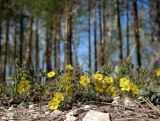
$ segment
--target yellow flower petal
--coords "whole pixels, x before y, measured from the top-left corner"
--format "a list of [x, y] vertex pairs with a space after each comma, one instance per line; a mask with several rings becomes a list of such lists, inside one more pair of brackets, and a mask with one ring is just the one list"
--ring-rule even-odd
[[65, 100], [64, 99], [64, 95], [63, 97], [62, 93], [58, 92], [55, 94], [55, 98], [61, 101]]
[[74, 68], [69, 64], [70, 65], [66, 65], [65, 68], [67, 70], [73, 70]]
[[97, 73], [93, 75], [93, 77], [94, 79], [99, 81], [103, 80], [103, 75], [99, 73]]
[[73, 94], [73, 86], [71, 84], [69, 85], [65, 88], [65, 93], [69, 96]]
[[116, 96], [117, 93], [116, 88], [116, 87], [110, 85], [109, 87], [108, 85], [106, 92], [107, 90], [108, 95], [113, 97]]
[[131, 84], [129, 80], [125, 78], [121, 78], [120, 81], [120, 86], [122, 91], [130, 91], [131, 87]]
[[50, 71], [47, 75], [48, 78], [51, 78], [55, 76], [56, 75], [55, 71]]
[[90, 83], [90, 78], [89, 77], [84, 75], [85, 76], [81, 76], [80, 79], [80, 84], [85, 87]]
[[29, 90], [30, 89], [30, 85], [28, 80], [25, 80], [21, 81], [18, 85], [17, 90], [19, 93], [20, 94], [21, 94]]
[[157, 77], [160, 77], [160, 68], [159, 68], [155, 70], [155, 73]]
[[134, 94], [138, 95], [139, 94], [139, 90], [138, 86], [132, 83], [131, 86], [131, 92]]
[[51, 110], [56, 110], [59, 106], [60, 101], [55, 98], [53, 98], [48, 102], [48, 106], [49, 106]]
[[109, 84], [113, 84], [113, 78], [111, 77], [105, 76], [104, 78], [105, 82]]

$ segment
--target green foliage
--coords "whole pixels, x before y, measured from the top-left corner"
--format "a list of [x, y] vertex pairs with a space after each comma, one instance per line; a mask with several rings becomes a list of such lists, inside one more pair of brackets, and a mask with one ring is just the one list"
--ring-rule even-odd
[[[74, 105], [79, 104], [86, 103], [90, 101], [101, 101], [103, 97], [107, 98], [111, 98], [115, 96], [119, 96], [121, 97], [128, 96], [132, 98], [136, 98], [139, 94], [148, 98], [156, 105], [160, 105], [159, 101], [160, 94], [158, 90], [154, 90], [157, 85], [156, 89], [160, 87], [160, 78], [157, 74], [157, 71], [154, 72], [146, 68], [141, 68], [138, 66], [132, 64], [128, 61], [125, 61], [121, 64], [116, 66], [110, 65], [105, 65], [102, 70], [96, 73], [93, 73], [89, 71], [85, 73], [79, 70], [74, 69], [71, 65], [67, 65], [63, 71], [57, 71], [53, 70], [50, 72], [43, 72], [39, 68], [39, 76], [38, 78], [35, 76], [32, 68], [26, 64], [20, 64], [17, 59], [16, 64], [15, 76], [14, 74], [13, 79], [13, 83], [8, 86], [0, 85], [0, 95], [1, 97], [5, 95], [12, 97], [15, 101], [18, 100], [27, 103], [31, 101], [37, 102], [44, 101], [49, 101], [48, 105], [49, 105], [52, 110], [59, 108], [63, 109], [67, 109]], [[44, 79], [46, 77], [47, 81], [45, 85], [41, 85], [40, 80]], [[153, 88], [150, 88], [152, 84]], [[59, 95], [60, 97], [55, 96]]]

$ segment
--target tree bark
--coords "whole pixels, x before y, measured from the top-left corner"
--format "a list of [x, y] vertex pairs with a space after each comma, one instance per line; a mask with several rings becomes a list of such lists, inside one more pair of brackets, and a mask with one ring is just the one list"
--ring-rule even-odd
[[[3, 9], [3, 1], [0, 1], [0, 16], [1, 14], [0, 19], [0, 64], [1, 66], [2, 56], [2, 41], [1, 43], [2, 39], [2, 23], [3, 11], [2, 13]], [[1, 69], [1, 68], [0, 67], [0, 69]], [[1, 73], [0, 72], [0, 74], [1, 74]]]
[[105, 48], [104, 50], [105, 46], [105, 0], [100, 0], [100, 1], [99, 5], [100, 3], [102, 7], [102, 15], [101, 28], [101, 34], [99, 35], [103, 36], [101, 38], [101, 65], [102, 67], [105, 63]]
[[14, 63], [16, 61], [17, 55], [17, 20], [15, 16], [14, 23]]
[[136, 49], [137, 59], [137, 63], [140, 67], [141, 65], [141, 59], [140, 46], [139, 30], [138, 19], [138, 15], [137, 4], [137, 0], [132, 0], [133, 7], [133, 11], [134, 23], [134, 31], [136, 43]]
[[57, 66], [59, 67], [57, 67], [60, 71], [61, 60], [61, 56], [60, 58], [61, 54], [61, 49], [60, 44], [61, 38], [60, 40], [61, 36], [61, 28], [60, 17], [58, 21], [58, 25], [57, 30], [58, 28], [57, 33]]
[[100, 52], [99, 50], [100, 54], [99, 53], [100, 57], [99, 55], [100, 64], [99, 62], [100, 66], [103, 66], [103, 61], [102, 63], [103, 59], [102, 61], [103, 55], [101, 54], [103, 54], [102, 50], [101, 50], [103, 45], [102, 44], [102, 21], [101, 17], [102, 19], [101, 10], [101, 0], [98, 1], [98, 6], [99, 12], [98, 10], [99, 14], [99, 30], [100, 44]]
[[19, 54], [20, 63], [22, 64], [23, 58], [23, 44], [24, 34], [23, 36], [24, 32], [24, 28], [23, 17], [23, 13], [21, 13], [20, 18], [20, 41]]
[[154, 61], [153, 65], [155, 69], [156, 68], [158, 67], [160, 63], [159, 62], [160, 56], [159, 52], [160, 48], [159, 50], [160, 46], [160, 29], [159, 24], [160, 22], [158, 16], [159, 18], [158, 5], [158, 0], [152, 1], [150, 0], [150, 7], [151, 5], [150, 15], [151, 19], [150, 17], [151, 21], [151, 28], [152, 32], [151, 30], [152, 41], [152, 45], [153, 53]]
[[71, 64], [72, 66], [72, 6], [73, 8], [72, 4], [73, 6], [72, 2], [74, 1], [70, 0], [67, 2], [66, 8], [67, 7], [66, 13], [67, 23], [66, 21], [67, 34], [66, 32], [67, 36], [66, 34], [67, 38], [66, 36], [65, 47], [65, 56], [66, 60], [65, 58], [66, 63], [65, 61], [66, 64]]
[[46, 54], [45, 52], [46, 56], [46, 70], [47, 72], [51, 71], [52, 67], [51, 69], [51, 33], [52, 29], [50, 27], [49, 31], [47, 28], [46, 31]]
[[1, 48], [2, 44], [1, 46], [2, 34], [2, 21], [0, 17], [0, 65], [1, 63], [2, 57], [1, 52], [2, 54], [2, 46]]
[[[1, 62], [2, 61], [2, 54], [1, 53], [2, 53], [2, 49], [1, 49], [2, 48], [1, 41], [2, 40], [2, 19], [0, 15], [0, 75], [2, 75], [2, 63]], [[4, 82], [2, 81], [2, 76], [0, 76], [0, 84]], [[0, 10], [1, 11], [2, 9]], [[2, 6], [0, 5], [0, 6]], [[0, 3], [1, 4], [1, 3]], [[0, 7], [1, 8], [1, 7]], [[1, 14], [1, 13], [0, 13]]]
[[117, 18], [118, 32], [118, 36], [119, 44], [118, 42], [119, 54], [119, 62], [122, 62], [123, 58], [123, 53], [122, 40], [122, 35], [121, 24], [120, 11], [120, 6], [119, 8], [120, 5], [119, 0], [115, 1], [117, 2]]
[[97, 26], [97, 22], [96, 18], [97, 20], [96, 11], [96, 7], [97, 9], [96, 4], [96, 0], [94, 0], [94, 62], [95, 66], [94, 64], [95, 68], [95, 73], [97, 70], [97, 60], [98, 62], [97, 57], [97, 29], [95, 28], [97, 28], [96, 24]]
[[35, 35], [36, 33], [35, 37], [36, 41], [35, 47], [36, 45], [35, 49], [36, 47], [36, 56], [35, 54], [36, 58], [36, 78], [37, 76], [39, 64], [39, 40], [38, 27], [38, 20], [36, 20], [36, 28]]
[[[6, 20], [6, 30], [5, 35], [6, 39], [5, 44], [5, 52], [4, 65], [3, 78], [4, 83], [6, 80], [6, 71], [7, 67], [8, 55], [8, 51], [9, 37], [9, 15], [7, 15]], [[7, 4], [7, 8], [8, 10], [8, 6]]]
[[126, 36], [126, 40], [127, 40], [126, 44], [127, 48], [126, 46], [127, 50], [127, 57], [129, 57], [130, 50], [129, 41], [129, 1], [127, 1], [126, 10], [127, 24]]
[[53, 46], [54, 52], [53, 50], [54, 58], [54, 69], [57, 69], [57, 21], [58, 23], [57, 18], [55, 18], [54, 21], [55, 21], [53, 26], [55, 27], [53, 27], [54, 31], [53, 29], [54, 33], [54, 42]]
[[[2, 73], [3, 70], [2, 65], [2, 26], [3, 18], [2, 20], [3, 16], [3, 1], [0, 1], [0, 16], [1, 14], [0, 19], [0, 75], [3, 75], [3, 71]], [[3, 77], [4, 76], [0, 76], [0, 84], [4, 82]]]
[[27, 56], [27, 62], [28, 64], [32, 64], [32, 38], [33, 28], [32, 30], [33, 22], [33, 16], [32, 13], [29, 17], [29, 39], [28, 44], [27, 53], [26, 58]]
[[90, 23], [91, 12], [91, 8], [90, 4], [91, 4], [90, 0], [88, 0], [88, 60], [89, 58], [88, 63], [88, 67], [91, 71], [92, 64], [91, 57], [91, 36]]

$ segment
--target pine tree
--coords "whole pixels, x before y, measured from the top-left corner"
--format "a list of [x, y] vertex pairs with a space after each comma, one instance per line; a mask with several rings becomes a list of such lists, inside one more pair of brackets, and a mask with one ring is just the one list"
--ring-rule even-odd
[[139, 30], [138, 19], [138, 15], [137, 4], [137, 0], [132, 0], [133, 7], [133, 11], [134, 23], [134, 30], [136, 45], [136, 49], [137, 59], [137, 63], [140, 67], [141, 65], [141, 60], [140, 45]]

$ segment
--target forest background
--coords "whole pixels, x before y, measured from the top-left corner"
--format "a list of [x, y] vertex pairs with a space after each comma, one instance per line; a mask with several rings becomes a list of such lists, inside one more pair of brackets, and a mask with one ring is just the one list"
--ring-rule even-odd
[[32, 68], [34, 75], [37, 75], [39, 67], [45, 72], [48, 72], [53, 69], [55, 70], [59, 70], [63, 69], [65, 65], [70, 64], [76, 69], [86, 70], [89, 69], [95, 72], [100, 69], [106, 64], [116, 64], [121, 63], [124, 59], [128, 59], [133, 63], [143, 67], [156, 68], [160, 65], [160, 0], [0, 0], [0, 79], [1, 83], [5, 82], [6, 78], [14, 74], [16, 60], [18, 60], [22, 63], [27, 63]]

